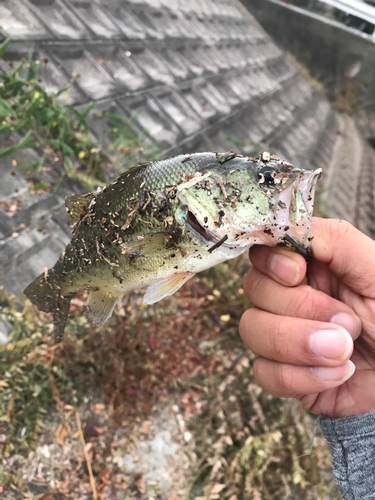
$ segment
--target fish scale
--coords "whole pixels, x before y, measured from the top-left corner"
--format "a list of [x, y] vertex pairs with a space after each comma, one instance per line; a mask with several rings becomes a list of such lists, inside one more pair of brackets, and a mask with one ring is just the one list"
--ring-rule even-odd
[[205, 153], [188, 154], [142, 164], [127, 171], [113, 183], [94, 193], [69, 197], [66, 202], [73, 234], [72, 239], [53, 268], [48, 270], [27, 287], [25, 294], [42, 310], [53, 314], [56, 340], [62, 340], [71, 298], [81, 290], [88, 290], [89, 294], [84, 311], [90, 322], [97, 326], [103, 324], [110, 316], [119, 297], [132, 290], [147, 287], [143, 302], [151, 304], [173, 293], [195, 274], [241, 254], [255, 244], [278, 245], [290, 247], [306, 255], [309, 251], [310, 225], [315, 187], [320, 171], [305, 171], [266, 153], [261, 154], [259, 160], [232, 153]]
[[177, 185], [178, 182], [185, 180], [186, 176], [206, 169], [210, 166], [214, 167], [219, 165], [217, 158], [215, 153], [198, 153], [190, 155], [181, 155], [166, 159], [143, 164], [122, 174], [116, 182], [103, 189], [103, 203], [110, 203], [114, 195], [116, 200], [121, 208], [126, 207], [131, 198], [139, 196], [142, 190], [161, 190], [170, 185]]

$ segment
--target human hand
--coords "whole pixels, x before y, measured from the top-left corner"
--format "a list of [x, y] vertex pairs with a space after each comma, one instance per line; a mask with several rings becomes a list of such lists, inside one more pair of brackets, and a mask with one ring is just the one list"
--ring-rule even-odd
[[360, 414], [375, 411], [375, 242], [346, 222], [341, 220], [313, 218], [312, 229], [313, 257], [307, 265], [302, 256], [279, 247], [253, 246], [250, 251], [250, 258], [253, 265], [245, 278], [244, 291], [254, 306], [243, 314], [240, 324], [240, 334], [247, 346], [258, 355], [253, 367], [255, 378], [266, 391], [277, 397], [294, 397], [300, 400], [306, 408], [316, 414], [337, 417]]

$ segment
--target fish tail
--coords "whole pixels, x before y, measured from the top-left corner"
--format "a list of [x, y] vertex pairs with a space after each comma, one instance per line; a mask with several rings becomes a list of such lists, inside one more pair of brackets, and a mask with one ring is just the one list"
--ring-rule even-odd
[[71, 297], [64, 297], [61, 293], [61, 289], [54, 276], [53, 270], [49, 270], [47, 273], [43, 273], [24, 290], [24, 293], [30, 300], [34, 304], [43, 312], [52, 313], [54, 328], [55, 343], [61, 342], [63, 338], [66, 323], [69, 311]]

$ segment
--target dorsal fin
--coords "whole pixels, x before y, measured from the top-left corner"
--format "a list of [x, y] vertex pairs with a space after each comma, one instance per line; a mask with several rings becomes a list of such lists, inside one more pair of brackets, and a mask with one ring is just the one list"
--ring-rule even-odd
[[79, 222], [81, 218], [85, 215], [86, 208], [90, 203], [95, 194], [93, 193], [86, 193], [88, 194], [70, 196], [65, 198], [65, 202], [66, 208], [69, 218], [69, 225], [72, 227]]
[[151, 162], [152, 161], [148, 161], [140, 163], [139, 163], [136, 165], [127, 170], [120, 175], [119, 178], [127, 177], [129, 173], [130, 174], [133, 174], [143, 168], [148, 166]]

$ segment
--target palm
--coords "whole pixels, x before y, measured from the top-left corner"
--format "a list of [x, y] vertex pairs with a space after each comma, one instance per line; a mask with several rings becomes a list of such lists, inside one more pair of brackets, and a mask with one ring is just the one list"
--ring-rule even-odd
[[[345, 303], [352, 308], [361, 319], [363, 325], [362, 334], [354, 341], [354, 349], [351, 359], [356, 366], [356, 373], [341, 386], [319, 393], [303, 395], [299, 398], [306, 408], [316, 414], [321, 414], [337, 418], [349, 415], [360, 414], [375, 411], [375, 299], [359, 295], [335, 277], [326, 265], [313, 260], [308, 266], [307, 281], [309, 285]], [[366, 291], [370, 297], [375, 297], [375, 283], [374, 290]]]

